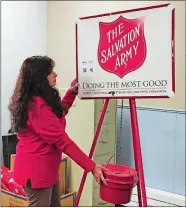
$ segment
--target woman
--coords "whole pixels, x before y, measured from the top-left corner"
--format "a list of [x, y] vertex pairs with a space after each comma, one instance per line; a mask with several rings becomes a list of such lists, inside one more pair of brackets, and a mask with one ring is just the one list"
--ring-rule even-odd
[[57, 74], [53, 70], [55, 64], [53, 60], [45, 56], [34, 56], [28, 58], [23, 62], [13, 95], [9, 107], [11, 115], [12, 126], [17, 133], [19, 142], [16, 148], [16, 156], [14, 168], [14, 180], [19, 184], [23, 186], [26, 195], [28, 199], [29, 206], [60, 206], [60, 198], [58, 190], [58, 175], [62, 152], [66, 154], [87, 172], [92, 172], [98, 183], [102, 181], [106, 183], [103, 177], [102, 170], [102, 166], [96, 164], [85, 154], [79, 148], [69, 137], [65, 131], [66, 122], [65, 117], [75, 98], [78, 90], [78, 85], [76, 81], [72, 82], [71, 88], [67, 92], [61, 102], [59, 94], [55, 87]]

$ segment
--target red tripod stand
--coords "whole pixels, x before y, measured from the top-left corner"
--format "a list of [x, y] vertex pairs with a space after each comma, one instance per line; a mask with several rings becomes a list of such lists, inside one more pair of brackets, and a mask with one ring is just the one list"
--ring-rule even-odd
[[[147, 202], [145, 184], [144, 178], [143, 165], [141, 151], [140, 139], [139, 132], [137, 115], [135, 99], [131, 98], [129, 99], [130, 109], [131, 122], [133, 141], [133, 149], [134, 153], [135, 167], [138, 174], [139, 180], [137, 184], [138, 196], [138, 202], [140, 207], [147, 207]], [[109, 101], [109, 98], [105, 99], [105, 100], [101, 115], [99, 120], [94, 138], [89, 155], [89, 158], [92, 158], [97, 142], [102, 125]], [[75, 206], [77, 207], [79, 203], [85, 182], [87, 174], [86, 170], [82, 177], [82, 178], [78, 192], [76, 199]]]

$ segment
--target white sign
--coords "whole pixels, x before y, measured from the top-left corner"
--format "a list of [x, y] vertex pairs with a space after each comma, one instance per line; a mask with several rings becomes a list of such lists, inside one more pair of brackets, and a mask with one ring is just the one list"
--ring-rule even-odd
[[95, 16], [91, 17], [83, 18], [77, 22], [77, 70], [78, 81], [80, 84], [78, 96], [82, 99], [111, 98], [127, 98], [131, 97], [142, 98], [158, 98], [170, 97], [174, 95], [175, 88], [174, 55], [174, 7], [168, 5], [157, 6], [123, 12]]

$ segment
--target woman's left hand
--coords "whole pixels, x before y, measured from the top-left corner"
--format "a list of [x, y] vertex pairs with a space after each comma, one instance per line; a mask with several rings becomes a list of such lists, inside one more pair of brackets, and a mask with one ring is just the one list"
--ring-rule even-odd
[[78, 91], [79, 83], [77, 82], [77, 78], [75, 78], [71, 83], [70, 92], [77, 95]]

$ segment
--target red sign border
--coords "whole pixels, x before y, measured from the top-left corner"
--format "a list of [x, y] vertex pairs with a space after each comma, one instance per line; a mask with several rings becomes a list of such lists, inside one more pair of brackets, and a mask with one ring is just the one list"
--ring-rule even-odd
[[[133, 12], [138, 11], [154, 9], [158, 8], [167, 7], [171, 4], [169, 2], [168, 4], [164, 4], [146, 7], [139, 8], [121, 11], [109, 13], [102, 14], [90, 16], [82, 17], [78, 19], [82, 20], [107, 16], [120, 14]], [[175, 94], [175, 7], [172, 11], [172, 55], [171, 53], [172, 61], [172, 90]], [[171, 98], [168, 96], [110, 96], [106, 97], [85, 97], [79, 98], [83, 100], [88, 99], [106, 99], [104, 98], [113, 99], [129, 99], [133, 98], [142, 99], [148, 99]], [[78, 81], [78, 26], [76, 23], [75, 28], [76, 34], [76, 75]]]

